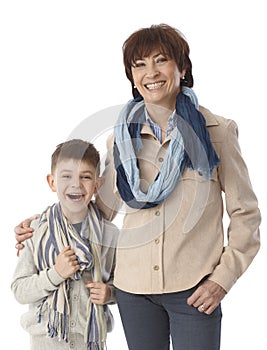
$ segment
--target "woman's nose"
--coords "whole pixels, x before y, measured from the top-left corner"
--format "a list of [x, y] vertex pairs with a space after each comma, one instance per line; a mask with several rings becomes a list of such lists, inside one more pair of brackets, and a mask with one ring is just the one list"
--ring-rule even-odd
[[145, 68], [147, 68], [146, 73], [147, 77], [152, 78], [156, 77], [159, 73], [159, 72], [155, 64], [150, 64]]

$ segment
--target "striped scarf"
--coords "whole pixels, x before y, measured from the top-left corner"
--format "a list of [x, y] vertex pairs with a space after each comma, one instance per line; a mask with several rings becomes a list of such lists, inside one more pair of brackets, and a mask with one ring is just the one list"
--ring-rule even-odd
[[[90, 235], [89, 242], [83, 235], [78, 233], [70, 222], [69, 223], [62, 213], [60, 204], [58, 203], [47, 208], [41, 215], [38, 230], [38, 240], [35, 251], [34, 260], [37, 267], [40, 271], [52, 267], [55, 263], [56, 256], [61, 252], [64, 247], [69, 246], [74, 250], [81, 268], [72, 278], [75, 282], [80, 279], [84, 270], [91, 270], [93, 281], [102, 282], [101, 265], [101, 246], [103, 227], [102, 218], [95, 204], [91, 202], [89, 205], [88, 216], [83, 222], [81, 232], [88, 230]], [[69, 295], [71, 278], [67, 278], [64, 282], [60, 284], [59, 288], [48, 296], [44, 298], [39, 306], [38, 322], [41, 322], [42, 310], [43, 306], [47, 304], [49, 308], [47, 331], [48, 335], [52, 338], [56, 337], [60, 340], [65, 340], [67, 343], [69, 338], [70, 316]], [[106, 334], [107, 332], [103, 306], [94, 304], [88, 299], [88, 316], [87, 323], [84, 335], [84, 339], [88, 350], [101, 350], [106, 348]]]
[[139, 209], [144, 209], [153, 207], [163, 202], [172, 192], [176, 186], [185, 167], [191, 168], [200, 172], [209, 180], [212, 174], [213, 168], [219, 165], [219, 159], [212, 145], [203, 115], [199, 112], [197, 98], [192, 89], [183, 87], [176, 99], [176, 109], [175, 114], [176, 126], [172, 132], [171, 136], [171, 140], [167, 150], [166, 155], [155, 181], [150, 185], [147, 192], [143, 192], [140, 187], [140, 180], [138, 160], [137, 156], [143, 146], [141, 135], [141, 131], [142, 127], [145, 122], [145, 104], [142, 98], [139, 97], [127, 103], [122, 110], [114, 129], [115, 136], [113, 153], [114, 157], [114, 163], [117, 174], [117, 187], [121, 197], [128, 206]]

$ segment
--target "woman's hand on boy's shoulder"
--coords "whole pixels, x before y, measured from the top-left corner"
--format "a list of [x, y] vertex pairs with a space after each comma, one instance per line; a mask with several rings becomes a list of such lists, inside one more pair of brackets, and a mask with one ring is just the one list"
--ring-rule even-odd
[[16, 226], [15, 227], [14, 229], [16, 241], [17, 241], [16, 246], [15, 246], [18, 251], [18, 254], [16, 255], [19, 255], [19, 251], [24, 248], [24, 244], [21, 242], [23, 242], [27, 239], [32, 237], [34, 230], [31, 226], [31, 222], [36, 219], [40, 217], [40, 216], [41, 215], [37, 214], [32, 216], [31, 217], [24, 220]]

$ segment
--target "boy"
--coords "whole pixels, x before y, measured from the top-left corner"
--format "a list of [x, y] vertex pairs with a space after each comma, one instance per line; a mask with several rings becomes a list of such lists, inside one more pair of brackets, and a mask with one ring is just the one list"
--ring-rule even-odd
[[51, 174], [47, 174], [47, 180], [52, 191], [57, 193], [59, 202], [48, 207], [37, 220], [32, 222], [35, 232], [34, 236], [25, 243], [26, 247], [20, 252], [11, 287], [18, 302], [29, 305], [29, 311], [22, 316], [21, 324], [31, 334], [31, 349], [47, 350], [56, 349], [105, 349], [106, 332], [111, 331], [113, 327], [113, 318], [107, 304], [114, 302], [112, 281], [115, 262], [115, 249], [118, 233], [118, 229], [112, 224], [104, 220], [92, 199], [100, 186], [102, 180], [99, 176], [99, 154], [92, 144], [81, 140], [75, 139], [59, 144], [51, 157]]

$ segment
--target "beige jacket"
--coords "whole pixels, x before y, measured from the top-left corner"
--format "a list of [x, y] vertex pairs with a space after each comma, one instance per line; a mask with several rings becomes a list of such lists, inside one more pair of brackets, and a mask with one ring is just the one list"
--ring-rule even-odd
[[[196, 171], [186, 168], [172, 195], [162, 204], [150, 209], [136, 210], [126, 206], [124, 219], [117, 252], [114, 285], [121, 289], [129, 292], [150, 294], [174, 292], [189, 289], [198, 283], [204, 276], [209, 275], [209, 279], [218, 283], [228, 292], [233, 285], [249, 266], [260, 247], [259, 228], [261, 218], [256, 197], [251, 186], [248, 171], [239, 147], [237, 126], [235, 122], [213, 114], [207, 109], [199, 107], [205, 118], [211, 140], [220, 159], [220, 166], [213, 171], [211, 180], [207, 181], [204, 176]], [[169, 143], [170, 136], [161, 145], [148, 126], [144, 125], [142, 129], [142, 139], [145, 146], [138, 157], [143, 190], [155, 179]], [[106, 181], [96, 202], [109, 220], [113, 219], [121, 204], [116, 187], [116, 175], [112, 157], [113, 135], [108, 140], [108, 150], [104, 174]], [[223, 218], [224, 206], [230, 221]]]

